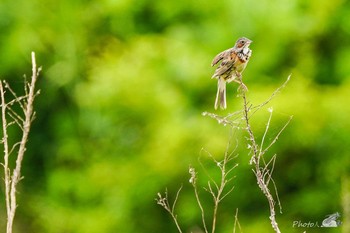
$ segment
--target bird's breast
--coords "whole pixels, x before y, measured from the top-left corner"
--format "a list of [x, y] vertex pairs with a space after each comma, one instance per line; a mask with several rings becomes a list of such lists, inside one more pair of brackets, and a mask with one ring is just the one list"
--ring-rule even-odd
[[247, 62], [243, 63], [242, 62], [238, 62], [235, 68], [236, 68], [236, 71], [241, 72], [244, 70], [247, 64]]

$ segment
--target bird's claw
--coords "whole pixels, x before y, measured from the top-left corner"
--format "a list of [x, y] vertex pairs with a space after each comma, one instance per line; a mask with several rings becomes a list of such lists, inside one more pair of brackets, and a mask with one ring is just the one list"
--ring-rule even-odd
[[238, 90], [242, 90], [243, 92], [247, 92], [248, 90], [247, 86], [242, 82], [240, 82], [240, 87], [239, 85]]

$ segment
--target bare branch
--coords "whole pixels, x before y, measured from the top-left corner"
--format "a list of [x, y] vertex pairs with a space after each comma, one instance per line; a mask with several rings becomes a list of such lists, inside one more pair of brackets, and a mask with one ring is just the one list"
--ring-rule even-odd
[[[35, 89], [35, 87], [39, 71], [36, 66], [35, 54], [33, 51], [31, 55], [32, 61], [32, 74], [30, 83], [25, 82], [24, 90], [25, 94], [24, 96], [18, 96], [13, 90], [7, 82], [0, 81], [0, 85], [2, 122], [3, 130], [3, 135], [2, 142], [4, 146], [4, 171], [5, 175], [4, 179], [5, 183], [5, 191], [7, 215], [7, 233], [12, 233], [13, 223], [17, 205], [16, 199], [17, 185], [22, 178], [21, 173], [21, 168], [24, 155], [33, 117], [33, 105], [35, 97], [38, 93]], [[22, 131], [22, 137], [20, 141], [10, 146], [8, 140], [8, 133], [7, 129], [12, 125], [17, 125]], [[9, 161], [8, 163], [9, 155], [18, 147], [15, 166], [13, 170], [9, 167]], [[24, 115], [23, 117], [10, 107], [17, 104], [20, 107]], [[5, 94], [5, 88], [14, 98], [6, 103]], [[7, 122], [7, 116], [13, 121]]]
[[[208, 178], [207, 186], [202, 188], [212, 196], [214, 204], [213, 208], [211, 233], [215, 233], [217, 224], [219, 203], [233, 191], [234, 186], [228, 189], [227, 186], [235, 177], [230, 177], [232, 172], [238, 165], [229, 163], [235, 158], [234, 154], [238, 146], [238, 137], [235, 135], [241, 128], [248, 133], [247, 137], [250, 160], [250, 165], [252, 165], [252, 171], [256, 178], [258, 186], [266, 198], [269, 204], [271, 225], [276, 233], [281, 233], [275, 217], [275, 200], [268, 187], [271, 181], [275, 190], [276, 199], [282, 214], [282, 209], [277, 188], [272, 176], [275, 167], [276, 155], [272, 156], [266, 164], [264, 156], [277, 141], [282, 132], [286, 129], [292, 118], [291, 116], [271, 142], [264, 148], [269, 131], [273, 113], [273, 109], [269, 107], [268, 111], [270, 112], [262, 138], [260, 143], [256, 140], [256, 136], [250, 122], [253, 115], [272, 100], [289, 81], [291, 76], [289, 75], [286, 81], [280, 87], [275, 90], [269, 98], [260, 104], [255, 106], [248, 100], [244, 89], [239, 93], [243, 101], [243, 109], [224, 116], [221, 116], [215, 113], [203, 112], [202, 115], [214, 119], [220, 124], [231, 127], [230, 135], [222, 161], [218, 160], [209, 152], [202, 147], [201, 153], [198, 159], [200, 165], [204, 171]], [[197, 184], [197, 174], [194, 168], [190, 166], [189, 171], [191, 176], [189, 180], [193, 187], [197, 203], [201, 212], [202, 221], [205, 233], [209, 233], [206, 223], [205, 212], [200, 199]], [[220, 178], [216, 179], [211, 176], [201, 161], [201, 155], [203, 151], [219, 169], [220, 173]], [[238, 208], [236, 211], [233, 233], [235, 233], [237, 225], [242, 233], [238, 218]], [[170, 210], [174, 209], [178, 194], [178, 192], [172, 208], [166, 207]], [[235, 148], [231, 149], [233, 140], [237, 141], [234, 147]], [[164, 200], [162, 205], [169, 206], [168, 202]], [[160, 200], [163, 200], [160, 195]], [[167, 201], [167, 194], [165, 198]], [[176, 222], [176, 215], [174, 219]]]
[[270, 148], [272, 145], [276, 143], [278, 139], [281, 134], [285, 129], [291, 121], [293, 117], [294, 116], [290, 116], [288, 120], [278, 133], [270, 144], [265, 148], [263, 152], [260, 153], [260, 157], [261, 156], [267, 152]]
[[287, 78], [285, 82], [273, 92], [271, 96], [266, 100], [262, 103], [258, 105], [253, 107], [254, 111], [252, 114], [252, 115], [254, 114], [260, 109], [267, 104], [273, 99], [274, 99], [279, 92], [286, 87], [287, 83], [290, 81], [291, 75], [291, 73]]
[[227, 195], [228, 195], [234, 190], [234, 186], [232, 186], [231, 189], [226, 192], [219, 200], [220, 203]]
[[[202, 157], [198, 157], [198, 161], [203, 170], [207, 176], [210, 180], [211, 181], [212, 181], [214, 185], [218, 188], [218, 184], [217, 186], [216, 182], [211, 176], [207, 170], [204, 166], [201, 160], [199, 159]], [[207, 149], [202, 148], [201, 151], [204, 151], [215, 163], [216, 164], [218, 163], [215, 159], [211, 154], [211, 153], [206, 150]]]
[[205, 213], [204, 209], [202, 205], [199, 197], [198, 190], [196, 183], [197, 179], [197, 174], [195, 170], [195, 168], [191, 167], [189, 169], [190, 176], [191, 174], [190, 182], [192, 185], [194, 189], [196, 200], [201, 212], [201, 216], [203, 225], [205, 232], [206, 233], [208, 233], [207, 226], [206, 227]]
[[180, 193], [183, 187], [183, 185], [181, 185], [181, 186], [178, 190], [176, 194], [176, 196], [172, 206], [172, 211], [176, 210], [175, 209], [176, 204]]
[[[272, 227], [276, 233], [281, 233], [275, 218], [275, 202], [273, 196], [272, 196], [268, 187], [270, 179], [273, 183], [280, 208], [280, 211], [282, 208], [279, 199], [276, 186], [271, 176], [273, 171], [275, 162], [276, 156], [273, 156], [270, 161], [266, 164], [263, 156], [278, 139], [280, 135], [285, 129], [290, 122], [292, 118], [291, 116], [285, 125], [284, 125], [269, 145], [264, 149], [263, 148], [264, 141], [269, 129], [272, 116], [272, 108], [269, 109], [270, 115], [260, 144], [256, 143], [255, 136], [250, 123], [250, 117], [265, 105], [271, 101], [274, 97], [281, 89], [285, 87], [290, 78], [290, 75], [284, 84], [275, 91], [266, 101], [261, 104], [257, 106], [252, 107], [247, 100], [245, 92], [242, 93], [243, 105], [243, 115], [246, 125], [246, 130], [248, 133], [249, 148], [251, 149], [251, 157], [250, 164], [255, 166], [253, 168], [253, 173], [255, 174], [257, 181], [259, 187], [267, 199], [270, 209], [270, 218]], [[268, 167], [271, 163], [272, 165], [271, 172]], [[264, 165], [265, 163], [264, 168], [260, 166], [261, 161]], [[251, 113], [251, 109], [255, 110]], [[267, 175], [267, 179], [265, 178]]]
[[273, 184], [274, 188], [277, 201], [280, 211], [280, 214], [282, 214], [282, 207], [279, 196], [278, 192], [277, 187], [273, 178], [271, 178], [271, 180]]
[[272, 119], [273, 109], [271, 108], [269, 108], [269, 112], [270, 112], [269, 118], [266, 125], [265, 129], [260, 145], [260, 150], [259, 154], [261, 157], [262, 153], [262, 150], [264, 143], [265, 138], [269, 129], [271, 120]]
[[[239, 127], [241, 119], [240, 121], [241, 112], [243, 111], [238, 111], [233, 113], [232, 113], [227, 116], [220, 116], [216, 114], [207, 112], [203, 112], [202, 115], [204, 116], [208, 116], [218, 121], [218, 123], [224, 125], [224, 126], [229, 125], [232, 127]], [[229, 119], [232, 118], [234, 119]]]
[[[268, 185], [272, 175], [274, 168], [276, 159], [276, 155], [275, 154], [265, 166], [263, 170], [263, 172], [265, 175], [263, 176], [268, 175], [268, 177], [266, 181], [265, 181], [266, 183]], [[268, 169], [268, 167], [271, 163], [272, 164], [271, 171]], [[265, 179], [265, 178], [264, 176], [264, 181]]]
[[[12, 89], [9, 84], [5, 81], [4, 80], [5, 86], [5, 88], [10, 91], [10, 92], [14, 97], [13, 101], [12, 102], [14, 101], [18, 103], [20, 105], [21, 109], [23, 109], [24, 111], [25, 108], [22, 103], [21, 100], [26, 99], [27, 97], [27, 95], [23, 97], [18, 97], [17, 95]], [[11, 105], [12, 105], [11, 101], [10, 104]]]
[[[226, 176], [230, 174], [237, 166], [238, 168], [238, 164], [236, 164], [226, 172]], [[231, 179], [230, 178], [230, 180], [231, 180]]]
[[17, 147], [20, 145], [20, 142], [16, 142], [18, 143], [13, 144], [9, 153], [10, 156], [12, 153], [16, 148]]
[[11, 179], [10, 175], [9, 162], [9, 151], [8, 138], [8, 134], [7, 130], [8, 126], [6, 117], [7, 105], [5, 101], [5, 95], [4, 97], [5, 92], [3, 87], [3, 83], [4, 82], [0, 81], [1, 105], [3, 134], [2, 142], [4, 146], [4, 168], [5, 194], [6, 204], [7, 216], [9, 217], [11, 212], [11, 208], [10, 203], [11, 200], [10, 195]]
[[171, 207], [169, 201], [168, 197], [168, 193], [167, 188], [165, 192], [165, 197], [164, 197], [159, 193], [156, 195], [159, 196], [155, 199], [159, 205], [163, 207], [171, 216], [179, 232], [182, 233], [182, 231], [177, 219], [177, 217], [175, 213], [175, 208], [178, 198], [183, 186], [181, 184], [181, 186], [178, 190], [174, 201]]
[[237, 207], [236, 211], [234, 224], [233, 233], [236, 233], [236, 227], [237, 225], [240, 231], [241, 233], [242, 231], [240, 224], [238, 220], [238, 209]]
[[20, 122], [20, 118], [19, 120], [18, 117], [10, 111], [14, 111], [10, 108], [8, 108], [9, 111], [7, 113], [8, 117], [9, 115], [10, 117], [13, 121], [14, 122], [10, 122], [9, 125], [14, 124], [15, 124], [20, 128], [22, 132], [24, 131], [23, 126], [22, 127], [23, 122]]

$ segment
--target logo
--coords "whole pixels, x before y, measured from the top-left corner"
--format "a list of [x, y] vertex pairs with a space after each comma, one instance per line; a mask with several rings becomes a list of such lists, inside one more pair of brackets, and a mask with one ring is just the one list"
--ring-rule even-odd
[[328, 227], [337, 227], [341, 225], [341, 221], [339, 220], [340, 216], [341, 215], [337, 212], [332, 214], [326, 216], [326, 217], [322, 222], [322, 224], [321, 225], [318, 221], [312, 222], [313, 221], [304, 222], [300, 220], [296, 221], [293, 221], [293, 229], [294, 227], [301, 228], [309, 228]]
[[325, 216], [328, 218], [325, 218], [322, 222], [322, 226], [320, 227], [337, 227], [341, 225], [341, 221], [337, 219], [341, 216], [340, 215], [337, 211], [336, 213], [329, 215]]

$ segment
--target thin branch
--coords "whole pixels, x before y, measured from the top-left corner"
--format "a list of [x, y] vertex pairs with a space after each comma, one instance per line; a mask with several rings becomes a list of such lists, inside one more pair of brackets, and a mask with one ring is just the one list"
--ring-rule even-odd
[[249, 113], [251, 106], [250, 104], [248, 107], [248, 103], [245, 92], [242, 96], [243, 100], [243, 104], [244, 108], [243, 115], [246, 125], [246, 131], [247, 131], [249, 135], [248, 140], [251, 142], [250, 147], [253, 154], [252, 158], [251, 156], [250, 164], [256, 163], [254, 164], [256, 164], [260, 161], [256, 160], [258, 159], [258, 145], [256, 142], [255, 137], [250, 124], [249, 117]]
[[[204, 116], [208, 116], [216, 120], [217, 120], [218, 123], [224, 125], [224, 126], [229, 125], [234, 128], [235, 128], [239, 127], [240, 123], [240, 118], [242, 111], [237, 111], [235, 112], [230, 114], [226, 116], [220, 116], [214, 113], [207, 112], [203, 112], [202, 115]], [[229, 118], [233, 118], [234, 116], [234, 119], [233, 120]]]
[[[214, 202], [216, 199], [216, 195], [212, 188], [210, 184], [210, 181], [208, 181], [208, 188], [210, 189], [206, 189], [204, 186], [204, 189], [212, 195]], [[215, 185], [217, 189], [218, 191], [219, 187], [217, 186], [216, 185], [216, 183]]]
[[181, 186], [178, 190], [176, 194], [176, 196], [172, 206], [172, 211], [176, 210], [175, 209], [176, 204], [180, 193], [183, 187], [183, 185], [181, 185]]
[[[234, 136], [237, 130], [242, 124], [241, 111], [237, 111], [224, 117], [218, 115], [213, 113], [204, 112], [202, 115], [207, 116], [217, 120], [219, 124], [223, 124], [224, 126], [229, 125], [231, 126], [230, 134], [229, 138], [224, 155], [223, 160], [219, 161], [214, 158], [211, 153], [203, 149], [200, 151], [205, 151], [206, 153], [220, 169], [220, 174], [221, 176], [219, 181], [214, 180], [209, 174], [201, 161], [199, 160], [200, 164], [207, 175], [209, 179], [207, 187], [205, 190], [210, 193], [213, 199], [214, 203], [213, 211], [212, 226], [211, 233], [213, 233], [216, 231], [217, 219], [217, 213], [219, 206], [220, 202], [228, 195], [233, 191], [234, 187], [231, 187], [228, 191], [224, 191], [227, 185], [233, 178], [228, 178], [229, 174], [239, 165], [237, 163], [231, 167], [227, 167], [229, 163], [233, 160], [236, 149], [238, 148], [237, 137]], [[236, 140], [235, 147], [231, 150], [233, 138]], [[213, 186], [213, 185], [215, 186], [215, 191]], [[234, 118], [233, 120], [229, 118]]]
[[271, 147], [273, 145], [277, 142], [278, 139], [281, 134], [286, 128], [291, 121], [293, 117], [294, 116], [290, 116], [288, 120], [278, 133], [273, 140], [263, 151], [263, 152], [260, 153], [260, 157], [261, 156], [267, 152]]
[[[18, 96], [11, 88], [7, 82], [0, 82], [0, 86], [2, 115], [3, 137], [2, 142], [4, 145], [4, 157], [5, 187], [5, 191], [7, 215], [7, 233], [12, 233], [13, 223], [17, 205], [16, 199], [17, 185], [22, 178], [21, 173], [21, 168], [24, 155], [33, 117], [33, 106], [34, 100], [38, 92], [35, 89], [36, 82], [41, 68], [37, 69], [35, 57], [35, 53], [33, 51], [31, 55], [32, 65], [32, 74], [30, 83], [25, 82], [25, 89], [24, 87], [25, 95], [23, 96]], [[22, 131], [22, 137], [20, 141], [9, 147], [7, 128], [13, 124], [17, 125]], [[17, 146], [18, 148], [16, 159], [16, 163], [12, 172], [10, 168], [8, 160], [10, 155]], [[12, 109], [10, 106], [14, 105], [18, 104], [24, 115], [23, 117]], [[13, 99], [6, 103], [5, 96], [5, 88], [13, 97]], [[7, 122], [7, 116], [13, 121]], [[26, 87], [28, 84], [28, 90]]]
[[221, 197], [219, 201], [221, 202], [223, 199], [233, 191], [235, 187], [233, 185], [230, 190], [229, 190]]
[[269, 129], [271, 120], [272, 119], [273, 109], [271, 108], [269, 108], [269, 112], [270, 112], [269, 118], [266, 125], [265, 129], [260, 145], [260, 150], [259, 154], [261, 157], [262, 153], [262, 149], [264, 144], [264, 141]]
[[191, 174], [190, 182], [192, 185], [194, 189], [196, 200], [201, 212], [202, 223], [205, 231], [205, 233], [209, 233], [208, 232], [205, 219], [205, 212], [200, 200], [198, 192], [197, 183], [197, 174], [195, 170], [195, 168], [191, 167], [189, 169], [190, 176]]
[[254, 111], [253, 111], [252, 115], [256, 113], [257, 111], [267, 104], [273, 99], [274, 99], [279, 92], [286, 87], [287, 83], [290, 81], [291, 75], [291, 73], [287, 78], [285, 82], [273, 92], [271, 96], [266, 100], [262, 103], [258, 105], [253, 107]]
[[4, 146], [4, 168], [5, 190], [6, 208], [7, 212], [7, 216], [10, 216], [11, 211], [10, 200], [11, 202], [10, 193], [11, 181], [9, 165], [9, 154], [8, 135], [7, 128], [8, 126], [6, 116], [7, 105], [5, 101], [5, 95], [4, 97], [5, 92], [3, 87], [3, 83], [4, 82], [0, 81], [1, 105], [2, 115], [2, 121], [3, 135], [2, 142]]
[[171, 208], [168, 197], [168, 193], [167, 188], [165, 192], [165, 197], [163, 197], [160, 193], [156, 194], [158, 195], [158, 198], [154, 199], [157, 201], [157, 204], [161, 205], [171, 216], [179, 232], [182, 233], [182, 231], [177, 219], [177, 217], [175, 213], [175, 206], [179, 196], [179, 194], [182, 188], [182, 184], [181, 186], [177, 192], [175, 199]]
[[16, 142], [18, 143], [13, 144], [9, 153], [10, 156], [15, 149], [17, 147], [20, 145], [20, 142]]
[[[7, 113], [13, 121], [13, 122], [14, 123], [21, 129], [22, 133], [24, 130], [22, 124], [24, 124], [20, 122], [20, 118], [19, 120], [18, 117], [11, 112], [9, 111]], [[12, 124], [12, 122], [10, 122], [9, 125]], [[9, 110], [11, 109], [12, 112], [12, 109], [10, 108], [8, 108]]]
[[[28, 96], [29, 92], [28, 91], [29, 85], [28, 84], [26, 75], [24, 75], [23, 79], [24, 77], [24, 83], [23, 87], [24, 85], [24, 90], [25, 96]], [[39, 75], [38, 73], [37, 75]]]
[[[26, 95], [22, 97], [18, 97], [17, 95], [12, 89], [9, 84], [5, 81], [4, 80], [5, 86], [5, 88], [10, 91], [10, 93], [14, 96], [14, 100], [12, 100], [16, 102], [20, 105], [21, 109], [23, 109], [24, 111], [25, 108], [21, 101], [22, 99], [26, 99], [27, 97], [27, 95]], [[12, 103], [10, 102], [11, 104], [9, 105], [12, 105]]]
[[[251, 156], [250, 164], [254, 164], [253, 171], [256, 177], [258, 185], [261, 190], [267, 199], [269, 204], [270, 212], [270, 218], [272, 227], [276, 233], [281, 233], [275, 218], [275, 203], [274, 199], [269, 190], [268, 185], [270, 180], [272, 181], [274, 186], [278, 203], [280, 207], [280, 212], [282, 210], [276, 186], [274, 181], [271, 176], [274, 168], [275, 160], [275, 155], [266, 165], [264, 158], [262, 157], [271, 147], [278, 139], [280, 135], [285, 129], [290, 122], [292, 118], [291, 116], [285, 125], [284, 125], [269, 145], [264, 149], [263, 148], [264, 141], [269, 129], [272, 116], [272, 109], [269, 109], [270, 115], [260, 144], [256, 143], [255, 136], [250, 123], [250, 119], [254, 113], [255, 113], [265, 105], [271, 101], [274, 97], [281, 89], [285, 87], [290, 78], [290, 75], [283, 85], [276, 90], [266, 101], [259, 105], [253, 107], [247, 100], [245, 92], [242, 93], [243, 105], [243, 115], [246, 125], [246, 130], [248, 133], [249, 147], [251, 150], [252, 155]], [[260, 162], [262, 161], [265, 166], [261, 168]], [[272, 163], [271, 171], [270, 172], [268, 166]], [[251, 113], [251, 109], [255, 110]], [[264, 178], [268, 175], [267, 179]]]
[[[16, 104], [17, 103], [21, 103], [26, 100], [27, 97], [28, 99], [28, 95], [24, 95], [19, 97], [18, 97], [8, 102], [7, 103], [8, 106], [12, 106]], [[7, 89], [7, 86], [5, 86], [5, 89]], [[4, 81], [3, 81], [4, 83], [6, 82]]]
[[[263, 170], [263, 173], [266, 173], [264, 174], [269, 176], [268, 177], [266, 181], [264, 182], [268, 185], [272, 175], [274, 168], [276, 159], [276, 155], [274, 155], [266, 165], [265, 163], [265, 166]], [[272, 164], [271, 171], [268, 170], [268, 166], [271, 164]], [[265, 176], [264, 179], [265, 181]]]
[[237, 225], [240, 231], [241, 233], [242, 231], [238, 218], [238, 209], [237, 207], [236, 211], [234, 224], [233, 233], [236, 233], [236, 227]]
[[[200, 159], [202, 157], [198, 157], [198, 161], [203, 170], [208, 178], [211, 180], [214, 185], [218, 188], [218, 184], [217, 186], [216, 182], [209, 173], [205, 167]], [[215, 159], [211, 154], [210, 152], [203, 148], [200, 150], [203, 151], [216, 163], [214, 164], [218, 164], [218, 163]]]
[[[203, 164], [200, 156], [198, 160], [208, 178], [207, 186], [202, 188], [211, 194], [214, 203], [211, 233], [215, 233], [217, 222], [217, 215], [220, 202], [229, 194], [233, 191], [234, 187], [232, 187], [228, 190], [226, 189], [227, 185], [234, 177], [229, 178], [229, 174], [239, 165], [237, 164], [230, 167], [228, 165], [233, 159], [234, 152], [237, 150], [238, 142], [232, 152], [230, 150], [233, 137], [238, 140], [234, 135], [238, 129], [243, 129], [248, 133], [247, 140], [249, 141], [248, 146], [251, 166], [259, 187], [266, 198], [269, 204], [271, 225], [276, 233], [281, 233], [275, 217], [275, 204], [274, 197], [272, 196], [268, 186], [271, 180], [275, 191], [276, 198], [281, 212], [282, 210], [277, 188], [272, 176], [275, 166], [276, 154], [266, 163], [263, 156], [277, 141], [280, 135], [291, 121], [291, 116], [275, 137], [264, 149], [265, 140], [269, 132], [270, 126], [272, 119], [272, 108], [268, 108], [270, 113], [260, 144], [257, 142], [256, 137], [252, 128], [250, 120], [255, 113], [270, 102], [289, 81], [291, 76], [290, 74], [286, 81], [280, 87], [275, 90], [269, 98], [262, 103], [255, 106], [248, 101], [245, 91], [242, 90], [241, 95], [243, 102], [243, 109], [224, 116], [220, 116], [214, 113], [204, 112], [201, 115], [208, 116], [216, 120], [219, 124], [231, 126], [230, 137], [226, 147], [223, 160], [218, 160], [209, 152], [202, 148], [201, 152], [204, 151], [207, 155], [216, 165], [219, 168], [221, 177], [217, 180], [211, 176]], [[209, 233], [206, 223], [204, 209], [200, 200], [197, 184], [197, 174], [194, 168], [190, 166], [189, 171], [191, 176], [189, 181], [193, 185], [196, 200], [200, 210], [205, 233]], [[179, 190], [172, 207], [170, 208], [167, 195], [163, 199], [159, 193], [158, 204], [161, 202], [173, 217], [174, 221], [177, 222], [176, 216], [173, 211], [179, 194]], [[238, 208], [236, 211], [233, 233], [235, 233], [237, 224], [241, 232], [242, 232], [238, 219]], [[179, 231], [181, 231], [178, 226]]]
[[277, 201], [280, 211], [280, 214], [282, 214], [282, 204], [281, 204], [278, 192], [277, 187], [273, 178], [271, 178], [271, 180], [273, 184], [274, 188]]
[[224, 193], [224, 190], [228, 181], [227, 180], [227, 176], [226, 167], [229, 160], [230, 162], [230, 154], [228, 154], [228, 151], [230, 146], [230, 142], [231, 140], [230, 139], [226, 149], [224, 159], [222, 163], [223, 164], [219, 163], [217, 164], [221, 171], [221, 180], [220, 185], [217, 190], [216, 197], [214, 193], [212, 193], [214, 197], [214, 209], [213, 214], [212, 233], [214, 233], [215, 232], [217, 219], [217, 213], [219, 205], [220, 202], [232, 191], [234, 187], [231, 188], [228, 192]]

